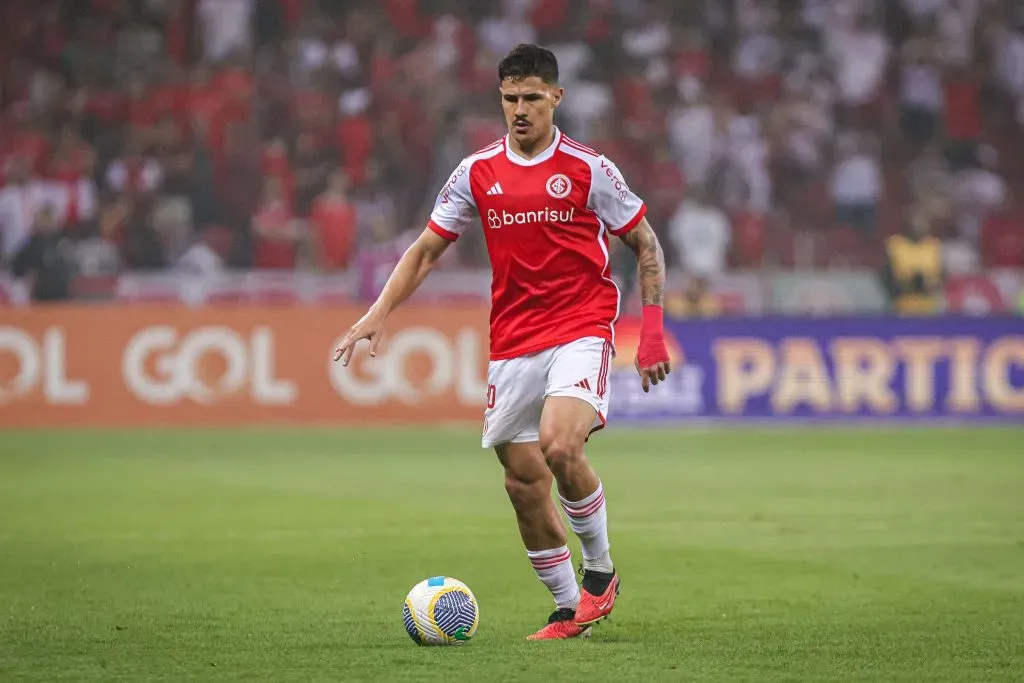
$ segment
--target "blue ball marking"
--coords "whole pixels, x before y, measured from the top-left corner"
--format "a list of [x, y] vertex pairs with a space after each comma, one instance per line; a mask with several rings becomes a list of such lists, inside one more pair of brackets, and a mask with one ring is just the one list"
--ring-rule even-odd
[[467, 631], [472, 628], [476, 618], [476, 607], [467, 594], [459, 589], [440, 596], [435, 603], [432, 617], [440, 630], [448, 636], [452, 638], [461, 627]]
[[436, 576], [428, 579], [427, 583], [428, 587], [440, 587], [444, 585], [445, 577], [441, 576]]
[[422, 644], [418, 631], [409, 608], [408, 604], [403, 604], [403, 618], [405, 629], [414, 642], [418, 644]]

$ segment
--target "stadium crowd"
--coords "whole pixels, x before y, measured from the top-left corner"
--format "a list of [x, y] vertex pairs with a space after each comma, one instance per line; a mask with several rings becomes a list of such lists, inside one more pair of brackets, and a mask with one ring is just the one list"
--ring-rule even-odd
[[[370, 254], [399, 252], [424, 225], [437, 190], [462, 157], [504, 134], [496, 90], [496, 63], [517, 42], [539, 42], [557, 53], [567, 94], [556, 121], [566, 132], [614, 159], [634, 189], [647, 200], [670, 265], [704, 279], [737, 267], [877, 267], [890, 288], [901, 288], [898, 258], [921, 240], [934, 240], [945, 273], [1024, 263], [1024, 6], [1013, 0], [494, 0], [5, 0], [0, 9], [0, 106], [0, 268], [37, 277], [37, 298], [61, 297], [68, 275], [175, 269], [203, 274], [229, 268], [344, 270]], [[446, 266], [487, 264], [482, 237], [471, 233], [446, 255]]]

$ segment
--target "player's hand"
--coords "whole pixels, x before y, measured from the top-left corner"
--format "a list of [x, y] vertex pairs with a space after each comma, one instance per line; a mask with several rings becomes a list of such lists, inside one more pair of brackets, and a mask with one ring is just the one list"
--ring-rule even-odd
[[634, 360], [634, 364], [637, 371], [641, 378], [643, 392], [648, 393], [651, 385], [656, 385], [660, 382], [664, 381], [671, 370], [669, 360], [662, 361], [646, 366], [641, 366], [638, 353]]
[[369, 340], [369, 353], [371, 357], [375, 357], [384, 331], [385, 316], [371, 309], [355, 324], [348, 330], [335, 350], [333, 361], [341, 360], [343, 366], [348, 366], [357, 343], [365, 338]]

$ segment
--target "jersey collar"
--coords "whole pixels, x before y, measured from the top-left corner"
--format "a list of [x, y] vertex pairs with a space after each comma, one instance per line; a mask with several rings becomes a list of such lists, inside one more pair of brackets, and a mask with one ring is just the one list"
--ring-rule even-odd
[[541, 153], [531, 159], [525, 159], [512, 151], [509, 142], [509, 137], [508, 133], [504, 138], [504, 145], [506, 157], [513, 163], [522, 166], [532, 166], [537, 165], [552, 158], [561, 141], [562, 134], [558, 127], [554, 126], [555, 135], [552, 143]]

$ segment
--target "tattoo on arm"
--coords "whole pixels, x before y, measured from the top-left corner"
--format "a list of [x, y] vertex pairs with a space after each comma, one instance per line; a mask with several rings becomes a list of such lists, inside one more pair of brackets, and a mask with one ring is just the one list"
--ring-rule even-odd
[[653, 229], [645, 218], [640, 223], [620, 239], [633, 251], [637, 258], [642, 301], [644, 305], [664, 305], [665, 266], [664, 253]]

